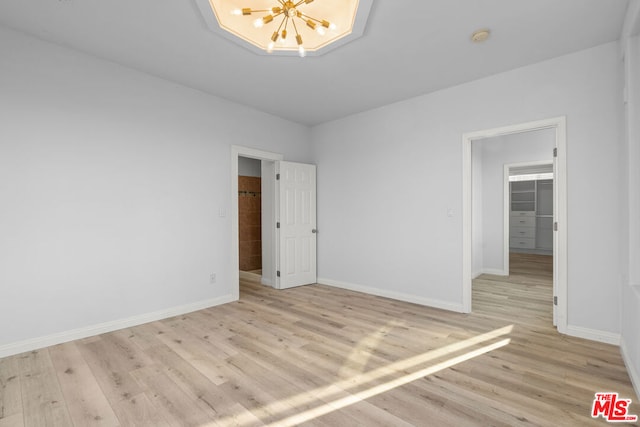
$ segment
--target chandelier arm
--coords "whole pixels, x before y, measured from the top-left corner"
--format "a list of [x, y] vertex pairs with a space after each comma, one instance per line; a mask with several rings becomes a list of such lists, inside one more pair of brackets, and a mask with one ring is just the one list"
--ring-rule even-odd
[[285, 15], [281, 21], [281, 22], [277, 30], [277, 33], [280, 33], [280, 31], [283, 25], [288, 18]]
[[310, 19], [313, 21], [317, 22], [321, 24], [322, 24], [323, 21], [312, 17], [303, 13], [300, 13], [300, 16]]
[[296, 36], [298, 36], [299, 35], [296, 24], [295, 25], [295, 20], [293, 19], [291, 19], [291, 21], [293, 24]]
[[297, 3], [295, 3], [294, 7], [296, 8], [303, 3], [307, 2], [305, 0], [301, 0]]

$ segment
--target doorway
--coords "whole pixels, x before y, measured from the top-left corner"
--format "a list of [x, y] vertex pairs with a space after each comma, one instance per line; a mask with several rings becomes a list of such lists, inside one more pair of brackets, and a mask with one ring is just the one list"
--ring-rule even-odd
[[[498, 275], [509, 275], [510, 269], [510, 253], [526, 253], [553, 256], [553, 243], [554, 191], [554, 172], [553, 159], [532, 162], [516, 163], [505, 163], [503, 175], [503, 207], [504, 229], [503, 233], [504, 239], [502, 248], [504, 269]], [[547, 129], [547, 135], [535, 135], [534, 131], [515, 135], [528, 135], [528, 139], [535, 141], [542, 137], [543, 144], [532, 152], [539, 156], [551, 153], [555, 145], [555, 135], [552, 129]], [[525, 157], [532, 151], [522, 150]]]
[[[553, 256], [553, 209], [554, 181], [553, 160], [511, 164], [504, 164], [504, 196], [505, 240], [504, 246], [505, 252]], [[508, 262], [505, 269], [507, 274], [509, 274]]]
[[283, 155], [239, 146], [231, 146], [231, 229], [232, 233], [231, 264], [232, 271], [231, 284], [231, 293], [235, 301], [240, 298], [240, 267], [239, 252], [240, 248], [239, 229], [239, 173], [241, 158], [260, 160], [261, 190], [261, 283], [279, 289], [315, 283], [317, 278], [316, 239], [316, 165], [283, 161]]
[[[477, 211], [478, 200], [474, 199], [473, 188], [475, 173], [473, 167], [473, 148], [489, 138], [493, 138], [546, 130], [552, 133], [554, 147], [549, 157], [554, 156], [553, 161], [554, 167], [553, 222], [557, 227], [552, 236], [553, 264], [553, 298], [550, 302], [553, 306], [554, 322], [561, 333], [566, 333], [567, 323], [567, 269], [566, 160], [566, 117], [550, 119], [468, 133], [463, 135], [463, 305], [466, 312], [472, 312], [472, 279], [478, 268], [478, 262], [474, 260], [474, 252], [479, 250], [476, 239], [478, 231], [478, 219], [472, 214], [475, 206]], [[501, 213], [499, 217], [502, 222], [502, 228], [506, 230], [508, 221], [507, 213]], [[505, 246], [500, 243], [499, 259], [504, 260]], [[501, 269], [508, 274], [508, 256], [506, 262], [500, 262]], [[500, 230], [499, 237], [500, 241], [506, 241], [507, 231]]]
[[239, 237], [239, 267], [241, 274], [249, 274], [262, 277], [262, 209], [262, 160], [240, 156], [238, 160], [238, 187]]
[[275, 184], [275, 163], [283, 159], [284, 155], [240, 146], [231, 146], [231, 240], [232, 244], [231, 253], [231, 292], [235, 300], [239, 299], [240, 293], [240, 269], [239, 250], [240, 246], [239, 231], [239, 191], [238, 182], [240, 158], [254, 159], [261, 162], [260, 174], [261, 179], [261, 283], [272, 287], [276, 282], [276, 269], [277, 249], [275, 229]]

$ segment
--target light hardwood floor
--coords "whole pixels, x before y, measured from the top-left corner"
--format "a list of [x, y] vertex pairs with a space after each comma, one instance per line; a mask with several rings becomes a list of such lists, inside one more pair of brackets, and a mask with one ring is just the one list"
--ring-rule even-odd
[[617, 347], [559, 335], [551, 325], [551, 294], [550, 267], [544, 258], [514, 257], [511, 277], [482, 276], [474, 281], [472, 315], [459, 314], [318, 285], [275, 291], [243, 275], [239, 302], [11, 357], [0, 359], [0, 426], [128, 425], [151, 426], [263, 425], [376, 426], [533, 426], [564, 426], [607, 425], [603, 419], [594, 420], [589, 416], [595, 391], [614, 391], [634, 400], [630, 413], [640, 414], [640, 409]]

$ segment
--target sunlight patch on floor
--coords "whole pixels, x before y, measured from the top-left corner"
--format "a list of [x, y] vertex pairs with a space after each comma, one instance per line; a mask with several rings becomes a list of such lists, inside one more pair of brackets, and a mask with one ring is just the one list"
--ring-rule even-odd
[[380, 328], [375, 332], [369, 334], [359, 341], [350, 354], [338, 373], [338, 378], [347, 378], [353, 375], [354, 372], [361, 373], [365, 371], [366, 366], [372, 355], [371, 348], [375, 349], [378, 345], [393, 328], [401, 326], [401, 323], [397, 321], [392, 321]]
[[[503, 338], [512, 332], [514, 325], [509, 325], [504, 327], [399, 361], [308, 391], [265, 405], [260, 409], [275, 414], [283, 408], [283, 404], [291, 409], [304, 408], [320, 401], [325, 403], [311, 409], [302, 410], [298, 413], [273, 422], [269, 426], [294, 426], [367, 399], [374, 396], [404, 385], [455, 365], [503, 347], [510, 343], [510, 338]], [[231, 422], [235, 425], [251, 425], [255, 423], [255, 415], [248, 412], [217, 420], [215, 424]], [[375, 336], [372, 340], [364, 339], [360, 342], [380, 342]], [[449, 357], [441, 361], [433, 361], [445, 357]], [[475, 346], [481, 346], [475, 349], [467, 350]], [[462, 351], [466, 351], [461, 354], [453, 355]], [[379, 334], [379, 330], [371, 335]]]
[[507, 338], [494, 343], [444, 361], [403, 376], [358, 392], [348, 396], [327, 403], [314, 409], [308, 410], [268, 425], [273, 426], [294, 426], [321, 416], [367, 399], [374, 396], [404, 385], [447, 368], [505, 346], [510, 343], [510, 339]]

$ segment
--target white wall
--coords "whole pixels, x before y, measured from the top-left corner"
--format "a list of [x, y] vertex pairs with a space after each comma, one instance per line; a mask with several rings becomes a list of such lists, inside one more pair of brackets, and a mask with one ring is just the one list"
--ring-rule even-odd
[[621, 345], [626, 365], [635, 387], [636, 393], [640, 398], [640, 34], [640, 2], [630, 2], [621, 41], [624, 63], [623, 76], [626, 99], [624, 120], [625, 142], [621, 155], [620, 181], [627, 199], [620, 216], [620, 232], [623, 243], [623, 257], [621, 304]]
[[261, 160], [244, 157], [240, 156], [238, 159], [238, 175], [240, 176], [261, 177]]
[[[585, 331], [614, 335], [619, 333], [620, 281], [615, 272], [620, 270], [619, 235], [602, 226], [610, 220], [611, 208], [621, 205], [618, 177], [620, 142], [620, 70], [616, 42], [601, 46], [327, 123], [312, 129], [314, 155], [318, 168], [318, 269], [322, 281], [347, 287], [368, 286], [372, 291], [454, 309], [462, 309], [462, 133], [566, 115], [568, 132], [569, 280], [568, 323]], [[593, 170], [603, 171], [597, 180], [590, 179]], [[598, 194], [598, 203], [594, 203], [593, 193]]]
[[473, 193], [480, 192], [481, 196], [480, 211], [473, 211], [474, 221], [477, 214], [482, 219], [478, 220], [481, 232], [474, 232], [474, 238], [479, 238], [480, 242], [473, 242], [474, 248], [481, 246], [480, 253], [473, 253], [474, 267], [481, 266], [480, 270], [472, 270], [476, 273], [508, 274], [504, 261], [504, 194], [504, 164], [543, 161], [552, 162], [552, 151], [555, 144], [555, 129], [544, 129], [540, 130], [519, 133], [473, 141], [472, 145], [473, 153], [473, 164], [481, 163], [481, 182], [473, 182]]
[[[285, 154], [287, 160], [310, 161], [309, 128], [61, 47], [55, 46], [0, 27], [0, 249], [0, 354], [23, 348], [15, 343], [189, 304], [215, 303], [226, 300], [232, 293], [230, 281], [231, 225], [229, 215], [219, 217], [220, 209], [230, 213], [231, 143]], [[209, 284], [209, 275], [216, 272], [217, 283]]]

